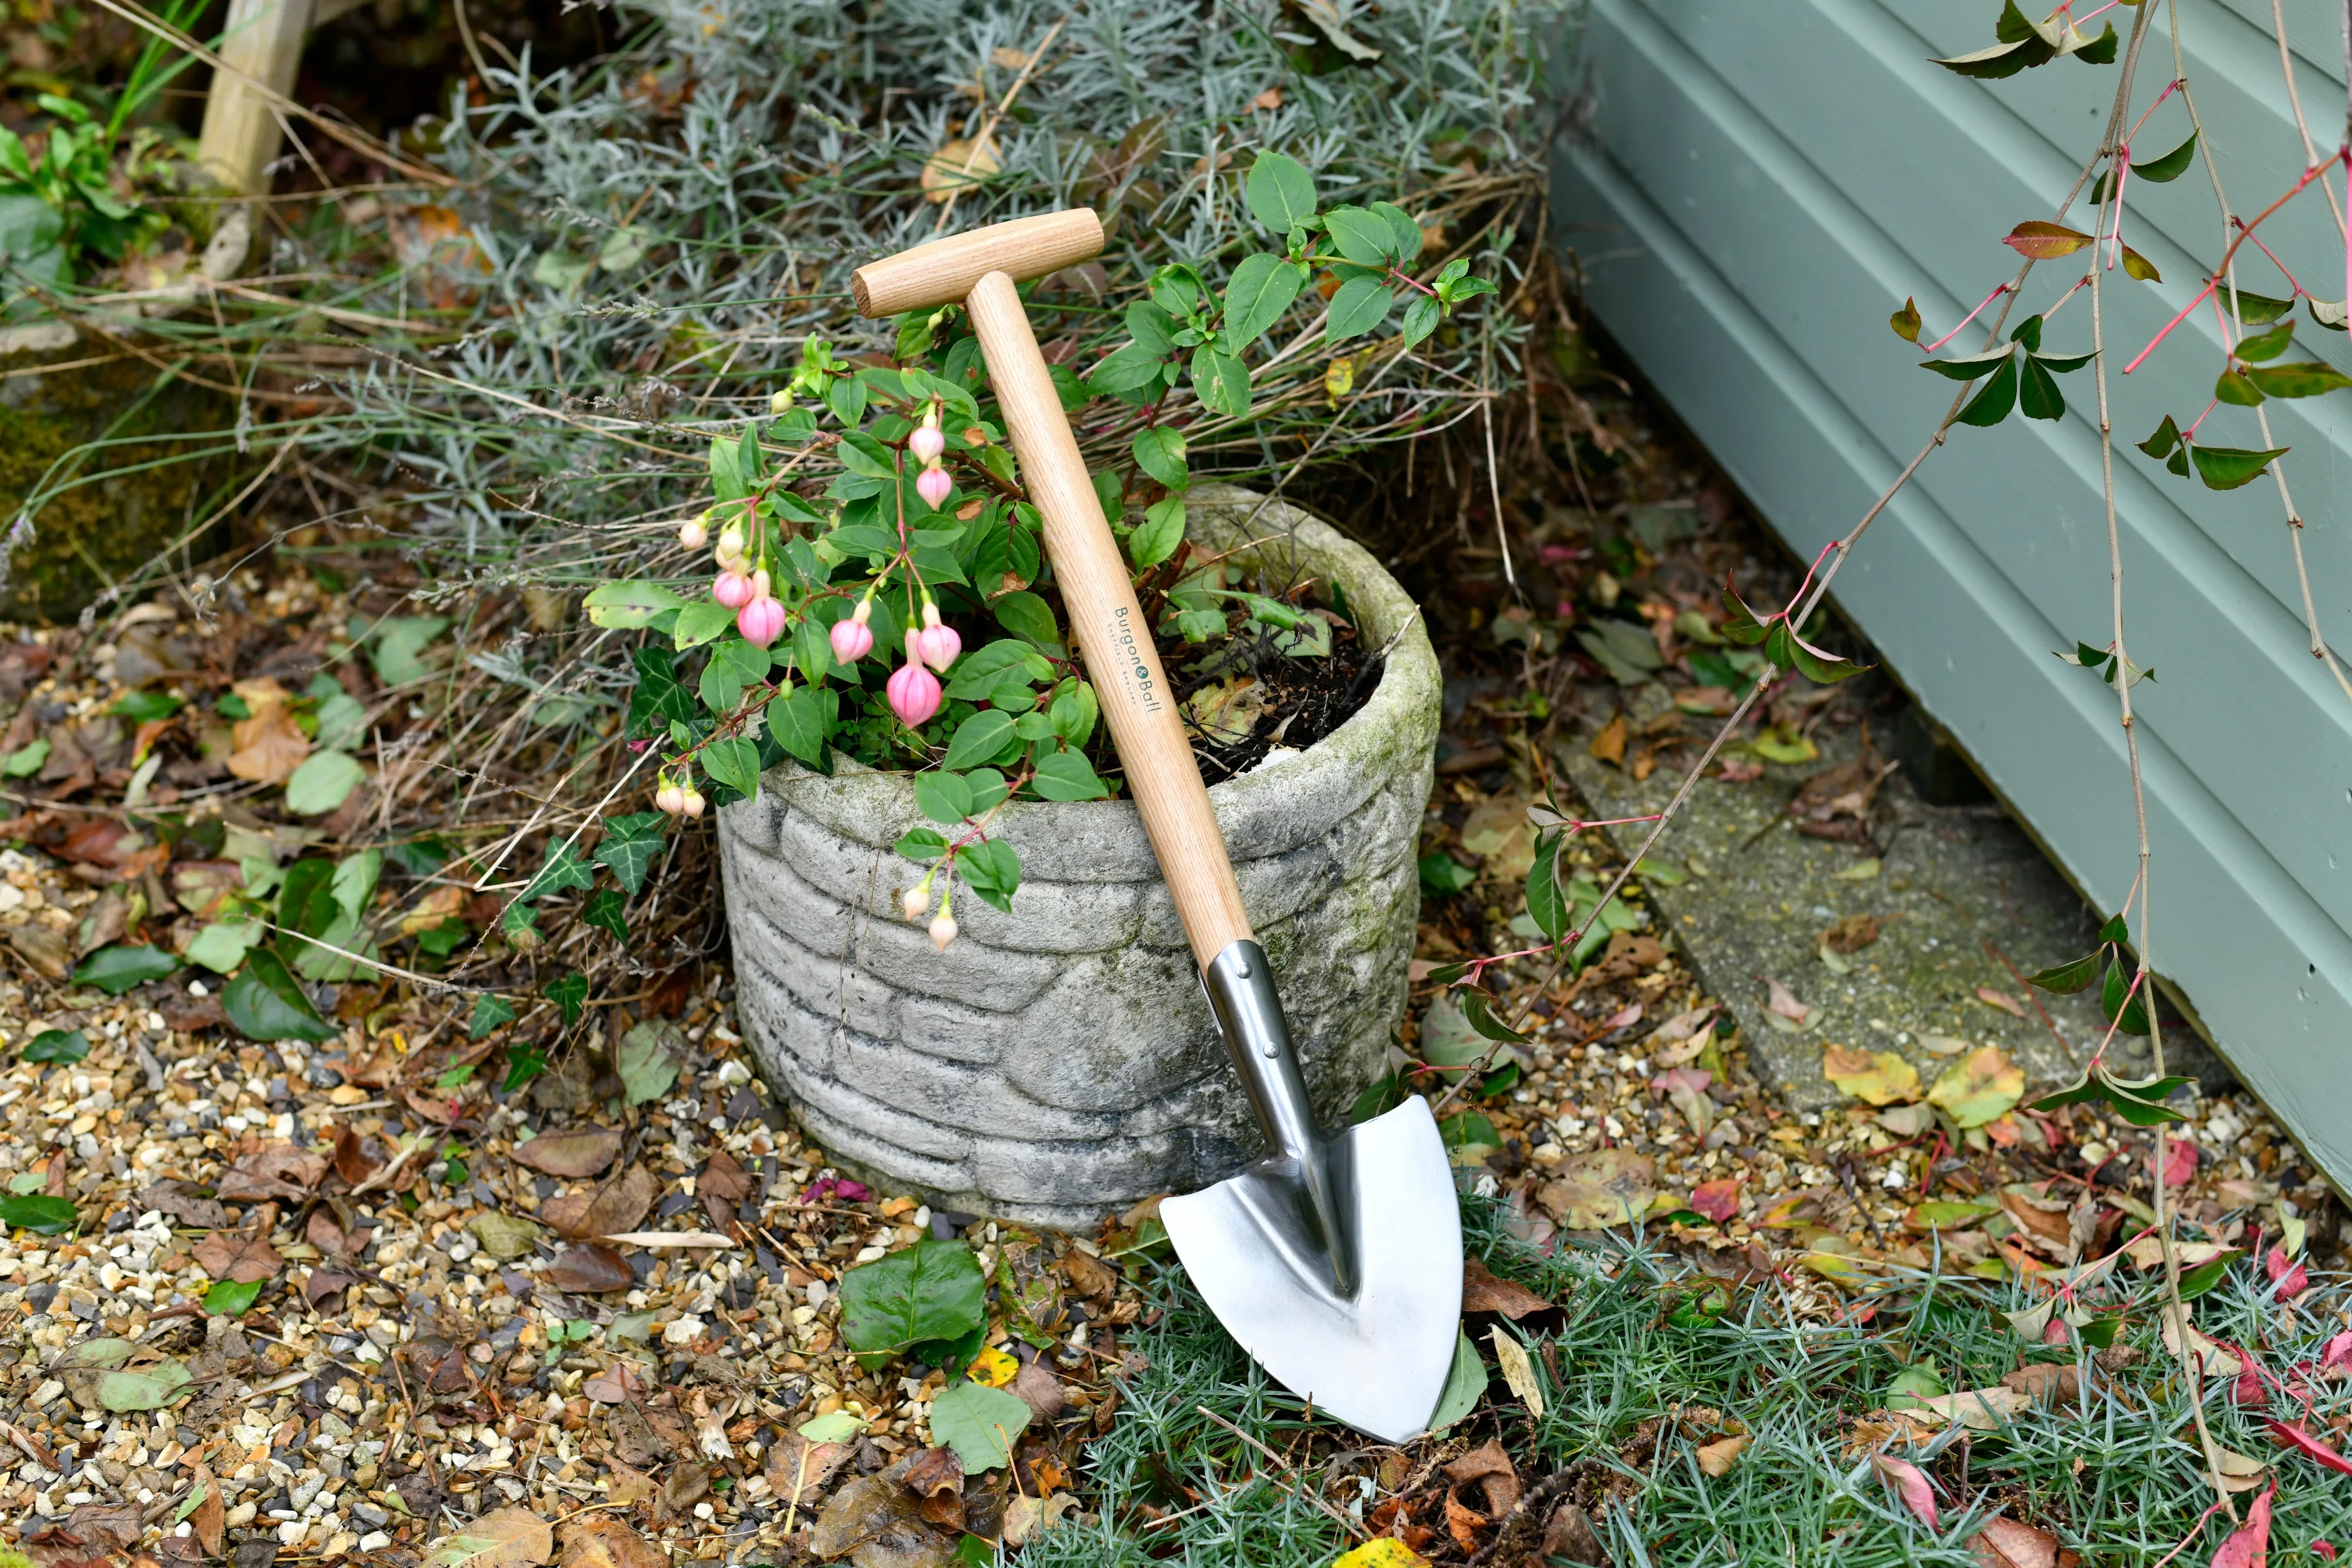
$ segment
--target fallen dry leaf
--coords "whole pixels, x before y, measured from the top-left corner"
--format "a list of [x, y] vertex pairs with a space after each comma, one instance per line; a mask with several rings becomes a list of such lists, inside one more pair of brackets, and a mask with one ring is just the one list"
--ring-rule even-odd
[[586, 1379], [582, 1385], [582, 1392], [589, 1398], [600, 1404], [620, 1405], [629, 1401], [636, 1386], [636, 1381], [629, 1363], [616, 1360], [608, 1367]]
[[1538, 1189], [1537, 1200], [1568, 1229], [1595, 1229], [1639, 1222], [1656, 1197], [1652, 1158], [1623, 1149], [1605, 1149], [1570, 1155], [1555, 1167], [1556, 1179]]
[[771, 1490], [782, 1504], [809, 1507], [856, 1452], [851, 1445], [835, 1443], [813, 1443], [794, 1433], [787, 1433], [768, 1451], [766, 1475]]
[[[2122, 1251], [2135, 1265], [2143, 1269], [2158, 1269], [2163, 1266], [2163, 1244], [2161, 1236], [2152, 1230], [2136, 1237]], [[2235, 1250], [2221, 1243], [2176, 1241], [2174, 1248], [2184, 1272]]]
[[1690, 1203], [1692, 1209], [1717, 1224], [1727, 1222], [1738, 1212], [1738, 1194], [1741, 1181], [1738, 1178], [1725, 1178], [1699, 1184], [1691, 1194]]
[[1822, 943], [1835, 952], [1849, 954], [1876, 942], [1885, 922], [1895, 916], [1848, 915], [1836, 921], [1822, 934]]
[[1499, 1519], [1516, 1507], [1522, 1490], [1513, 1464], [1499, 1440], [1490, 1438], [1486, 1444], [1448, 1462], [1443, 1468], [1449, 1481], [1458, 1488], [1478, 1482], [1489, 1514]]
[[2028, 1017], [2025, 1008], [2014, 997], [2004, 992], [1988, 987], [1978, 987], [1975, 994], [1979, 1001], [2009, 1013], [2021, 1019]]
[[275, 786], [288, 782], [310, 753], [310, 744], [292, 713], [286, 692], [272, 679], [239, 681], [235, 689], [249, 704], [249, 717], [236, 722], [232, 733], [233, 750], [226, 763], [230, 773], [239, 778]]
[[2073, 1233], [2064, 1205], [2034, 1199], [2023, 1194], [2005, 1191], [1998, 1194], [2000, 1205], [2019, 1226], [2061, 1258], [2068, 1255]]
[[620, 1255], [610, 1247], [595, 1243], [582, 1243], [566, 1247], [548, 1266], [543, 1278], [556, 1289], [574, 1293], [603, 1293], [634, 1288], [636, 1278]]
[[2189, 1322], [2187, 1326], [2188, 1343], [2184, 1348], [2175, 1332], [2172, 1314], [2168, 1311], [2159, 1314], [2159, 1330], [2166, 1349], [2187, 1368], [2201, 1372], [2202, 1376], [2235, 1380], [2246, 1368], [2239, 1356], [2212, 1341]]
[[1006, 1505], [1002, 1538], [1006, 1545], [1017, 1547], [1053, 1529], [1066, 1514], [1076, 1510], [1078, 1499], [1066, 1491], [1059, 1491], [1041, 1500], [1024, 1495], [1016, 1497]]
[[2025, 1074], [1997, 1047], [1984, 1047], [1963, 1058], [1941, 1074], [1927, 1095], [1927, 1101], [1947, 1111], [1962, 1130], [1981, 1126], [2011, 1110], [2024, 1095]]
[[1799, 1001], [1783, 983], [1774, 978], [1765, 977], [1768, 993], [1767, 1009], [1771, 1014], [1801, 1027], [1814, 1009]]
[[539, 1210], [540, 1219], [562, 1234], [573, 1238], [606, 1236], [631, 1230], [644, 1219], [659, 1194], [659, 1184], [643, 1167], [633, 1163], [616, 1177], [590, 1191], [560, 1195], [546, 1201]]
[[2212, 1455], [2224, 1489], [2233, 1493], [2252, 1490], [2267, 1483], [2270, 1477], [2270, 1467], [2260, 1459], [2215, 1445]]
[[638, 1535], [630, 1526], [611, 1513], [580, 1513], [568, 1518], [557, 1528], [557, 1541], [561, 1552], [560, 1568], [669, 1568], [670, 1553]]
[[1698, 1447], [1695, 1456], [1703, 1472], [1712, 1478], [1720, 1478], [1727, 1473], [1738, 1457], [1752, 1440], [1746, 1436], [1730, 1436]]
[[1880, 1454], [1873, 1457], [1872, 1463], [1883, 1479], [1895, 1487], [1904, 1504], [1932, 1531], [1938, 1529], [1938, 1513], [1932, 1485], [1924, 1472], [1909, 1462]]
[[1542, 1390], [1527, 1351], [1520, 1342], [1498, 1325], [1490, 1333], [1497, 1362], [1507, 1384], [1536, 1418], [1540, 1419], [1545, 1413], [1546, 1405]]
[[547, 1563], [555, 1550], [551, 1525], [527, 1508], [509, 1507], [493, 1511], [436, 1542], [426, 1562], [446, 1568], [531, 1568]]
[[2352, 1475], [2352, 1462], [2312, 1435], [2299, 1425], [2272, 1419], [2266, 1423], [2268, 1433], [2274, 1442], [2301, 1453], [2325, 1468], [2342, 1474]]
[[2000, 1380], [2002, 1386], [2041, 1404], [2066, 1404], [2079, 1402], [2081, 1390], [2080, 1369], [2074, 1363], [2041, 1363], [2029, 1364], [2004, 1374]]
[[1876, 1107], [1918, 1100], [1922, 1086], [1916, 1070], [1901, 1056], [1893, 1052], [1868, 1053], [1832, 1043], [1824, 1047], [1823, 1074], [1842, 1093]]
[[1979, 1568], [2058, 1568], [2077, 1559], [2072, 1552], [2062, 1554], [2057, 1538], [2052, 1533], [1998, 1514], [1986, 1520], [1968, 1543]]
[[224, 1172], [215, 1187], [215, 1197], [224, 1202], [252, 1202], [276, 1198], [297, 1203], [306, 1201], [327, 1173], [329, 1160], [280, 1141], [236, 1161]]
[[2003, 1385], [1931, 1396], [1920, 1396], [1906, 1414], [1948, 1423], [1955, 1421], [1972, 1430], [1997, 1431], [2004, 1422], [2031, 1407], [2031, 1396]]
[[283, 1263], [280, 1257], [263, 1237], [246, 1237], [217, 1230], [196, 1246], [192, 1256], [211, 1279], [251, 1283], [272, 1279]]
[[562, 1177], [582, 1178], [596, 1174], [608, 1167], [620, 1150], [622, 1136], [617, 1130], [593, 1127], [542, 1134], [514, 1147], [513, 1157], [517, 1163], [547, 1174]]
[[999, 173], [1002, 166], [992, 136], [973, 141], [961, 138], [947, 141], [926, 161], [919, 179], [926, 202], [945, 203], [951, 195], [966, 190]]
[[2271, 1510], [2274, 1489], [2265, 1489], [2250, 1507], [2244, 1521], [2228, 1535], [2211, 1560], [2210, 1568], [2266, 1568]]
[[1614, 765], [1622, 765], [1628, 741], [1628, 725], [1624, 715], [1620, 711], [1597, 733], [1588, 747], [1591, 755], [1600, 761]]
[[188, 1518], [194, 1536], [207, 1556], [216, 1556], [221, 1553], [225, 1529], [225, 1506], [220, 1484], [208, 1468], [200, 1462], [195, 1468], [193, 1484], [203, 1490], [203, 1500]]
[[1465, 1315], [1480, 1312], [1496, 1313], [1516, 1321], [1534, 1313], [1556, 1310], [1553, 1303], [1524, 1287], [1495, 1277], [1479, 1258], [1465, 1258], [1462, 1310]]
[[695, 1191], [698, 1196], [715, 1197], [730, 1204], [739, 1203], [751, 1195], [754, 1186], [753, 1180], [730, 1153], [722, 1149], [714, 1152], [697, 1178]]
[[383, 1163], [367, 1152], [365, 1142], [351, 1126], [345, 1125], [338, 1131], [332, 1161], [336, 1171], [348, 1184], [356, 1187], [377, 1170]]

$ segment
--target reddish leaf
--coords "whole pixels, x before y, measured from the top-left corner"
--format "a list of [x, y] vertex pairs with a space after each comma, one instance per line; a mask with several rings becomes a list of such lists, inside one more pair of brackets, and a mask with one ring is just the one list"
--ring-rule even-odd
[[330, 1268], [313, 1268], [307, 1278], [303, 1287], [306, 1301], [315, 1309], [326, 1308], [338, 1297], [358, 1282], [356, 1277]]
[[2305, 1267], [2300, 1259], [2290, 1259], [2281, 1248], [2273, 1247], [2265, 1258], [2264, 1266], [2268, 1277], [2277, 1287], [2277, 1295], [2283, 1300], [2294, 1298], [2307, 1289], [2308, 1281]]
[[2272, 1438], [2280, 1445], [2296, 1449], [2325, 1468], [2344, 1474], [2352, 1475], [2352, 1462], [2311, 1435], [2298, 1425], [2273, 1419], [2266, 1424]]
[[2311, 1542], [2310, 1549], [2314, 1555], [2330, 1563], [2336, 1562], [2338, 1554], [2337, 1551], [2331, 1542], [2322, 1538]]
[[2186, 1185], [2193, 1177], [2199, 1162], [2196, 1146], [2185, 1140], [2174, 1139], [2167, 1142], [2168, 1152], [2164, 1168], [2165, 1184], [2168, 1186]]
[[1872, 1460], [1881, 1477], [1895, 1487], [1905, 1505], [1932, 1531], [1939, 1528], [1937, 1509], [1931, 1482], [1923, 1471], [1909, 1462], [1877, 1454]]
[[2092, 244], [2092, 236], [2044, 220], [2028, 220], [2018, 225], [2003, 241], [2021, 255], [2037, 261], [2057, 259]]
[[2210, 1568], [2267, 1568], [2267, 1550], [2271, 1507], [2274, 1488], [2266, 1488], [2250, 1507], [2244, 1522], [2226, 1538], [2210, 1561]]
[[569, 1247], [549, 1264], [544, 1278], [557, 1289], [576, 1293], [600, 1293], [630, 1289], [636, 1279], [625, 1260], [614, 1249], [593, 1242]]
[[2340, 1365], [2352, 1369], [2352, 1330], [2345, 1330], [2330, 1338], [2324, 1348], [2320, 1359], [2320, 1364], [2323, 1371]]
[[2053, 1533], [1999, 1515], [1987, 1519], [1978, 1533], [1968, 1542], [1979, 1568], [2057, 1568], [2062, 1560], [2058, 1540]]
[[338, 1132], [333, 1155], [334, 1167], [347, 1184], [356, 1187], [381, 1167], [382, 1161], [369, 1154], [360, 1135], [346, 1124]]
[[1482, 1312], [1496, 1313], [1516, 1321], [1534, 1313], [1553, 1310], [1553, 1303], [1524, 1287], [1495, 1277], [1479, 1259], [1465, 1258], [1462, 1310], [1465, 1314]]
[[1740, 1184], [1738, 1178], [1727, 1178], [1703, 1184], [1694, 1190], [1690, 1199], [1691, 1208], [1718, 1224], [1729, 1221], [1738, 1213], [1738, 1194]]
[[593, 1127], [543, 1134], [514, 1147], [513, 1157], [517, 1163], [541, 1173], [561, 1177], [587, 1177], [604, 1171], [621, 1149], [621, 1134], [614, 1129]]

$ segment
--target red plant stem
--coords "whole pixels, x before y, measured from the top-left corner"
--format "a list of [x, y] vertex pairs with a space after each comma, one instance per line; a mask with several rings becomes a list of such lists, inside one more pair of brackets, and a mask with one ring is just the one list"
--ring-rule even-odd
[[2120, 234], [2124, 215], [2124, 195], [2130, 166], [2128, 143], [2119, 146], [2111, 165], [2116, 174], [2116, 183], [2112, 196], [2114, 213], [2109, 257], [2106, 265], [2109, 270], [2115, 268], [2120, 255]]
[[[2323, 173], [2341, 157], [2352, 167], [2352, 148], [2305, 171], [2295, 184], [2249, 223], [2240, 224], [2241, 232], [2226, 249], [2219, 265], [2198, 295], [2180, 310], [2124, 369], [2123, 374], [2130, 374], [2179, 324], [2199, 307], [2227, 274], [2237, 249], [2261, 224], [2311, 184]], [[2347, 216], [2347, 296], [2352, 296], [2352, 216]], [[2352, 204], [2347, 204], [2347, 212], [2352, 214]]]
[[2131, 139], [2136, 137], [2158, 108], [2184, 84], [2179, 78], [2168, 82], [2166, 87], [2151, 103], [2134, 125], [2126, 143]]
[[[2309, 293], [2299, 283], [2289, 269], [2259, 237], [2250, 236], [2255, 245], [2278, 268], [2290, 283], [2294, 297], [2305, 297]], [[2242, 223], [2232, 216], [2231, 222], [2233, 226], [2242, 227]], [[2236, 292], [2233, 285], [2232, 293]]]
[[2011, 290], [2012, 284], [2003, 283], [1995, 288], [1990, 294], [1950, 331], [1932, 343], [1923, 345], [1923, 352], [1933, 353], [1963, 331], [1997, 299]]

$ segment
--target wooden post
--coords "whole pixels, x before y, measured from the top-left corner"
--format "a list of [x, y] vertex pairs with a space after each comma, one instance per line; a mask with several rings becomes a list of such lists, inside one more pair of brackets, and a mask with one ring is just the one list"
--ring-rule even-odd
[[277, 158], [284, 130], [268, 97], [290, 98], [309, 30], [356, 7], [362, 0], [232, 0], [219, 54], [234, 72], [216, 69], [207, 99], [199, 147], [199, 163], [222, 183], [243, 195], [265, 195], [268, 185], [268, 167]]

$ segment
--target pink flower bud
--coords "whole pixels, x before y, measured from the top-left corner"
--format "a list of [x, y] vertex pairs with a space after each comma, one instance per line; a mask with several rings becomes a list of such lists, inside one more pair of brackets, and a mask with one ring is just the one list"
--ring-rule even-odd
[[719, 533], [715, 548], [718, 557], [723, 562], [732, 561], [740, 557], [744, 552], [745, 540], [740, 524], [730, 522]]
[[937, 426], [924, 425], [916, 428], [909, 437], [908, 451], [927, 465], [935, 462], [943, 455], [945, 445], [943, 434]]
[[772, 595], [772, 579], [768, 571], [762, 568], [758, 570], [752, 574], [756, 598], [763, 598]]
[[657, 789], [655, 798], [656, 808], [663, 813], [673, 816], [680, 815], [684, 808], [684, 792], [674, 784], [665, 784]]
[[936, 714], [941, 703], [941, 687], [934, 676], [922, 665], [917, 645], [917, 634], [909, 632], [908, 641], [908, 662], [890, 676], [886, 685], [886, 696], [894, 712], [911, 729], [919, 728]]
[[707, 804], [704, 796], [698, 791], [689, 787], [684, 792], [682, 804], [684, 814], [690, 818], [699, 818], [703, 814]]
[[951, 915], [944, 909], [929, 925], [929, 934], [938, 951], [943, 952], [958, 935], [959, 928]]
[[922, 882], [906, 890], [902, 898], [902, 908], [906, 919], [911, 921], [921, 917], [929, 907], [930, 878], [927, 876]]
[[681, 544], [690, 550], [699, 549], [707, 542], [709, 536], [707, 519], [708, 514], [704, 513], [688, 519], [681, 525], [679, 535]]
[[780, 635], [785, 623], [786, 614], [781, 601], [763, 595], [753, 598], [739, 609], [737, 619], [738, 628], [746, 640], [758, 647], [766, 647]]
[[917, 487], [919, 495], [932, 509], [938, 509], [947, 500], [953, 489], [952, 480], [943, 468], [934, 467], [925, 468], [918, 479]]
[[839, 664], [845, 666], [853, 663], [871, 649], [874, 640], [872, 633], [862, 618], [852, 617], [837, 622], [830, 628], [829, 638], [835, 658]]
[[751, 602], [755, 593], [752, 579], [740, 572], [730, 570], [720, 574], [715, 581], [712, 589], [712, 596], [717, 602], [729, 608], [740, 609]]
[[961, 652], [961, 643], [960, 635], [951, 627], [935, 623], [917, 634], [918, 653], [923, 662], [938, 671], [945, 671]]

